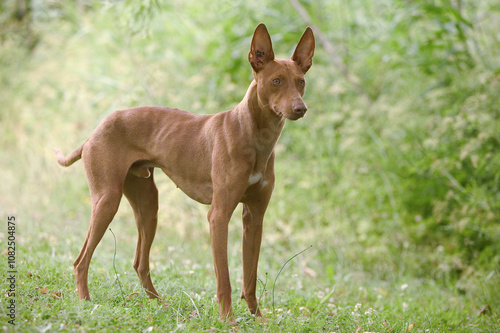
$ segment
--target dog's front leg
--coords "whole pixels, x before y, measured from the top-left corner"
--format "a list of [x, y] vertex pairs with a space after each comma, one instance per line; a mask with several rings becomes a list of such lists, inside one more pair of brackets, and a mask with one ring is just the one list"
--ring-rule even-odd
[[257, 273], [258, 264], [262, 235], [264, 215], [268, 205], [271, 195], [273, 185], [267, 184], [266, 188], [261, 189], [244, 202], [242, 215], [243, 229], [243, 244], [242, 248], [243, 260], [243, 283], [241, 296], [246, 302], [251, 313], [257, 316], [262, 316], [258, 307], [258, 303], [256, 295]]
[[[225, 321], [234, 322], [233, 311], [231, 300], [231, 283], [229, 277], [229, 272], [227, 256], [228, 225], [235, 208], [241, 200], [248, 187], [248, 181], [250, 173], [250, 168], [247, 162], [239, 156], [232, 156], [232, 160], [228, 155], [223, 155], [225, 157], [215, 161], [212, 166], [212, 183], [213, 187], [212, 202], [208, 215], [208, 220], [210, 223], [210, 237], [214, 262], [215, 275], [217, 282], [217, 302], [219, 305], [220, 318]], [[223, 147], [223, 152], [228, 151], [227, 147]]]
[[217, 290], [217, 301], [219, 306], [220, 318], [225, 321], [234, 322], [231, 298], [231, 288], [228, 265], [227, 249], [228, 237], [228, 224], [232, 214], [244, 192], [242, 187], [234, 183], [233, 187], [229, 184], [224, 186], [214, 188], [212, 203], [211, 207], [208, 213], [208, 218], [210, 225], [210, 232], [216, 278]]
[[210, 223], [210, 233], [216, 279], [217, 291], [217, 300], [219, 307], [219, 311], [221, 319], [226, 321], [230, 321], [234, 320], [233, 315], [231, 297], [231, 289], [228, 265], [227, 251], [228, 233], [228, 224], [230, 217], [230, 213], [226, 212], [214, 205], [212, 205], [208, 214], [208, 218]]

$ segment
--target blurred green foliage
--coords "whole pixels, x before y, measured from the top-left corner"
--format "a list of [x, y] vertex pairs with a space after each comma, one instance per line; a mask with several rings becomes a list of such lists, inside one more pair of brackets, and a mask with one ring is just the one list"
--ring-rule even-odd
[[[83, 172], [70, 177], [61, 177], [50, 150], [54, 145], [68, 152], [82, 143], [101, 119], [114, 110], [142, 104], [167, 105], [205, 114], [229, 109], [241, 100], [252, 77], [247, 57], [251, 34], [259, 22], [267, 23], [278, 57], [289, 57], [307, 23], [316, 28], [317, 48], [312, 69], [307, 76], [308, 85], [305, 100], [309, 107], [306, 119], [288, 124], [277, 148], [277, 186], [267, 217], [270, 237], [288, 247], [296, 240], [323, 244], [319, 251], [327, 262], [339, 259], [332, 254], [336, 243], [355, 245], [366, 271], [404, 266], [408, 273], [423, 276], [461, 278], [475, 272], [498, 272], [500, 261], [500, 113], [499, 109], [500, 71], [500, 7], [496, 1], [437, 0], [403, 1], [300, 1], [309, 18], [300, 15], [291, 3], [270, 1], [173, 1], [145, 0], [102, 2], [98, 1], [2, 2], [0, 13], [0, 103], [1, 157], [4, 181], [1, 198], [9, 210], [33, 209], [33, 214], [63, 217], [69, 210], [80, 217], [86, 194]], [[335, 66], [334, 55], [323, 43], [330, 42], [346, 70]], [[66, 210], [56, 213], [51, 207], [62, 201]], [[413, 253], [409, 261], [403, 264], [402, 253]], [[346, 259], [357, 260], [356, 254], [345, 252]], [[389, 265], [377, 269], [379, 259]], [[321, 237], [334, 234], [336, 241]], [[46, 192], [41, 198], [31, 193]]]

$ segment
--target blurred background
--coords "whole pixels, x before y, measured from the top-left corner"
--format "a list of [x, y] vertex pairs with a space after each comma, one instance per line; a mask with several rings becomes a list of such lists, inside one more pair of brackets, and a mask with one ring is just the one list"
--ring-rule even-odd
[[[115, 110], [141, 105], [165, 105], [199, 113], [214, 113], [232, 108], [242, 99], [253, 77], [247, 59], [251, 36], [258, 23], [266, 23], [278, 58], [288, 58], [308, 24], [315, 32], [317, 45], [313, 66], [308, 73], [305, 100], [309, 110], [305, 119], [288, 123], [276, 149], [276, 188], [266, 216], [261, 267], [277, 270], [286, 258], [313, 244], [300, 260], [301, 272], [325, 285], [354, 276], [365, 283], [368, 279], [389, 280], [398, 276], [433, 280], [465, 293], [476, 291], [480, 283], [498, 283], [500, 254], [500, 4], [495, 0], [373, 1], [362, 0], [220, 1], [108, 1], [8, 0], [0, 2], [0, 106], [1, 216], [16, 215], [18, 223], [18, 241], [28, 265], [40, 266], [49, 255], [70, 273], [72, 263], [82, 245], [90, 216], [90, 200], [81, 162], [65, 170], [56, 163], [52, 148], [57, 147], [67, 154], [81, 145], [104, 117]], [[157, 170], [156, 177], [160, 193], [160, 219], [152, 264], [161, 271], [161, 263], [177, 248], [201, 247], [210, 259], [207, 216], [208, 207], [192, 202]], [[112, 227], [116, 233], [124, 269], [129, 270], [136, 236], [131, 209], [123, 203]], [[240, 251], [240, 211], [236, 212], [231, 223], [231, 250]], [[112, 249], [113, 238], [106, 236], [102, 247]], [[0, 238], [5, 242], [6, 230], [0, 230]]]

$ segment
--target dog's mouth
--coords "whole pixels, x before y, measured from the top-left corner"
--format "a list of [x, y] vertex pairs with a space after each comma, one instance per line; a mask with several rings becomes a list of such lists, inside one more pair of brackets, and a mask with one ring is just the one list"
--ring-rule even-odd
[[272, 108], [272, 110], [276, 116], [277, 116], [282, 119], [286, 119], [294, 121], [299, 119], [305, 116], [305, 112], [303, 113], [286, 113], [281, 111], [277, 108]]
[[304, 117], [305, 116], [305, 112], [303, 113], [292, 113], [289, 115], [288, 115], [287, 119], [294, 121]]

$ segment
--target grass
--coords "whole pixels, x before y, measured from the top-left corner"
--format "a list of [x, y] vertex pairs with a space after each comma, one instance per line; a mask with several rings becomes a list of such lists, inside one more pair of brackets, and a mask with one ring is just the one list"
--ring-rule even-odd
[[[132, 267], [137, 235], [132, 212], [125, 199], [95, 254], [90, 269], [91, 302], [78, 301], [72, 265], [84, 241], [90, 215], [88, 190], [81, 162], [65, 170], [57, 165], [51, 148], [56, 147], [67, 153], [79, 146], [106, 115], [116, 109], [139, 105], [169, 105], [200, 113], [212, 113], [231, 108], [243, 97], [252, 75], [246, 59], [251, 31], [261, 20], [268, 25], [278, 57], [287, 57], [306, 25], [292, 5], [237, 1], [220, 5], [200, 1], [163, 3], [158, 10], [153, 0], [134, 3], [90, 3], [83, 9], [57, 1], [37, 7], [28, 23], [9, 20], [7, 14], [15, 2], [6, 2], [0, 14], [0, 88], [0, 160], [2, 164], [0, 200], [0, 215], [6, 224], [0, 230], [1, 248], [7, 248], [7, 216], [16, 216], [16, 326], [9, 325], [6, 292], [1, 295], [0, 325], [5, 331], [36, 332], [158, 331], [415, 332], [495, 332], [500, 330], [498, 226], [498, 102], [496, 37], [498, 12], [487, 0], [478, 6], [465, 1], [461, 12], [443, 3], [402, 5], [396, 2], [375, 8], [361, 0], [347, 2], [304, 1], [306, 9], [327, 39], [333, 42], [356, 82], [344, 77], [334, 66], [329, 53], [318, 43], [305, 98], [310, 111], [301, 122], [288, 123], [276, 149], [276, 188], [266, 216], [259, 269], [259, 301], [266, 320], [252, 318], [239, 296], [241, 281], [241, 209], [237, 209], [230, 224], [229, 261], [237, 326], [219, 322], [206, 207], [189, 200], [160, 171], [155, 174], [160, 194], [159, 226], [151, 255], [152, 278], [163, 299], [159, 302], [148, 300]], [[460, 36], [449, 17], [460, 17], [475, 23]], [[7, 285], [7, 256], [0, 261], [5, 289]], [[447, 43], [456, 48], [448, 54]], [[469, 59], [462, 48], [469, 48]]]
[[[211, 265], [211, 257], [207, 237], [204, 244], [199, 239], [178, 241], [167, 233], [160, 232], [153, 248], [153, 280], [163, 296], [160, 302], [150, 301], [142, 290], [131, 264], [132, 255], [131, 236], [118, 229], [127, 228], [123, 220], [114, 221], [118, 235], [116, 265], [122, 288], [113, 270], [114, 241], [111, 232], [107, 232], [91, 266], [90, 285], [92, 300], [87, 302], [78, 301], [71, 264], [79, 244], [58, 241], [54, 235], [40, 235], [28, 244], [20, 242], [18, 285], [18, 316], [16, 324], [20, 331], [110, 331], [123, 330], [142, 331], [150, 329], [157, 331], [185, 330], [190, 331], [232, 331], [236, 328], [218, 321], [218, 308], [214, 298], [215, 283]], [[350, 263], [336, 260], [329, 264], [321, 259], [318, 249], [312, 248], [290, 262], [276, 281], [274, 312], [271, 291], [273, 278], [277, 277], [283, 258], [273, 255], [269, 245], [263, 246], [260, 274], [260, 304], [266, 319], [263, 323], [249, 314], [243, 301], [238, 301], [238, 286], [241, 282], [238, 243], [233, 231], [230, 260], [235, 304], [235, 312], [239, 329], [243, 331], [333, 331], [344, 332], [429, 331], [480, 332], [493, 331], [498, 327], [493, 314], [481, 308], [488, 304], [494, 304], [496, 295], [486, 286], [478, 289], [475, 298], [454, 286], [428, 279], [417, 279], [393, 271], [383, 275], [359, 270]]]

